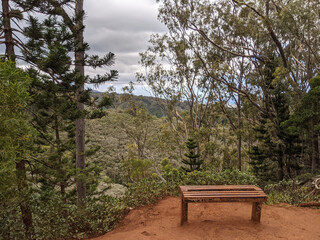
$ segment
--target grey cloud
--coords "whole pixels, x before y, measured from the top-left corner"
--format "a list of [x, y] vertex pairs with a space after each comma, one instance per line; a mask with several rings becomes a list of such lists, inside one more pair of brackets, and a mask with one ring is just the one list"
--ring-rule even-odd
[[86, 21], [97, 26], [103, 26], [109, 29], [114, 30], [121, 30], [130, 32], [145, 31], [155, 31], [160, 32], [165, 30], [164, 26], [157, 21], [157, 5], [155, 1], [149, 0], [140, 0], [136, 1], [128, 0], [93, 0], [87, 3], [86, 9], [87, 15]]
[[117, 31], [103, 28], [94, 33], [90, 34], [86, 33], [86, 40], [90, 45], [91, 50], [95, 52], [111, 51], [115, 53], [124, 52], [138, 52], [142, 51], [146, 49], [147, 42], [152, 32], [133, 32]]
[[[88, 42], [91, 48], [88, 53], [102, 55], [110, 51], [116, 54], [116, 64], [111, 68], [119, 71], [119, 79], [117, 82], [109, 83], [104, 86], [100, 86], [99, 89], [104, 90], [111, 84], [117, 87], [117, 91], [122, 86], [126, 85], [129, 81], [135, 81], [135, 74], [140, 68], [138, 63], [139, 59], [139, 53], [147, 49], [149, 37], [153, 33], [166, 31], [166, 27], [157, 20], [158, 6], [154, 0], [91, 0], [85, 2], [86, 18], [85, 41]], [[103, 74], [104, 70], [94, 71], [87, 68], [87, 74], [92, 75], [95, 73]], [[142, 86], [137, 83], [137, 88], [139, 88], [141, 93]]]

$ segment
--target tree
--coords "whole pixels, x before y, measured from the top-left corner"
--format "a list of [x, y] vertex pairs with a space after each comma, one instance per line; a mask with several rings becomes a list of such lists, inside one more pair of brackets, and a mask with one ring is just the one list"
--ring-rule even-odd
[[186, 141], [186, 146], [188, 150], [185, 156], [186, 158], [181, 161], [189, 167], [190, 168], [182, 167], [184, 170], [189, 172], [191, 171], [200, 170], [203, 163], [203, 162], [204, 161], [199, 159], [200, 155], [196, 153], [197, 145], [198, 145], [194, 138], [188, 138], [187, 143]]
[[[319, 30], [314, 23], [319, 22], [319, 16], [316, 10], [320, 3], [314, 0], [304, 1], [299, 0], [293, 1], [256, 1], [252, 2], [232, 0], [216, 1], [198, 1], [162, 0], [159, 12], [159, 19], [168, 26], [169, 30], [183, 34], [185, 40], [193, 44], [193, 50], [200, 60], [204, 69], [211, 78], [224, 85], [231, 90], [239, 93], [246, 98], [260, 111], [264, 111], [260, 101], [263, 95], [254, 95], [252, 91], [261, 90], [255, 83], [254, 77], [252, 87], [240, 90], [225, 74], [225, 70], [231, 59], [235, 60], [244, 58], [252, 65], [251, 75], [262, 80], [261, 67], [270, 60], [270, 56], [279, 58], [279, 71], [285, 72], [284, 79], [294, 91], [290, 93], [299, 101], [308, 88], [308, 80], [319, 71], [317, 67], [319, 63], [319, 46], [316, 41]], [[216, 65], [213, 56], [225, 56]]]
[[[289, 132], [284, 124], [290, 117], [289, 107], [290, 99], [285, 91], [287, 86], [285, 85], [281, 74], [276, 72], [278, 62], [274, 60], [267, 63], [263, 71], [265, 83], [264, 92], [265, 97], [264, 104], [264, 108], [267, 109], [267, 114], [260, 113], [259, 124], [255, 127], [256, 135], [258, 142], [256, 147], [251, 152], [252, 163], [250, 164], [255, 168], [254, 173], [255, 172], [262, 176], [262, 172], [266, 170], [264, 166], [268, 163], [261, 163], [257, 164], [257, 157], [259, 153], [261, 158], [272, 165], [272, 162], [277, 164], [274, 170], [269, 177], [273, 179], [281, 180], [286, 177], [294, 177], [299, 171], [301, 167], [297, 164], [300, 157], [300, 153], [299, 136], [295, 133]], [[261, 170], [258, 170], [258, 165], [260, 165]]]
[[301, 152], [309, 154], [309, 161], [307, 161], [311, 171], [314, 173], [320, 168], [319, 159], [319, 144], [320, 122], [319, 104], [320, 100], [320, 77], [315, 75], [310, 81], [310, 89], [304, 96], [296, 111], [290, 118], [290, 119], [283, 123], [283, 126], [287, 128], [287, 131], [296, 134], [300, 134], [302, 138], [303, 142], [307, 142], [307, 146], [302, 146], [304, 150]]
[[[22, 11], [21, 9], [13, 9], [10, 5], [10, 0], [2, 0], [2, 5], [1, 20], [0, 25], [3, 30], [0, 34], [0, 38], [5, 40], [0, 42], [1, 44], [5, 43], [5, 53], [3, 59], [7, 59], [13, 62], [11, 64], [15, 63], [16, 58], [21, 58], [21, 56], [17, 56], [15, 51], [15, 47], [17, 47], [21, 50], [25, 49], [24, 43], [21, 40], [18, 35], [22, 33], [20, 26], [16, 23], [23, 18]], [[29, 240], [34, 238], [33, 233], [34, 232], [31, 208], [29, 202], [26, 195], [25, 201], [21, 200], [20, 208], [24, 225], [26, 230], [26, 236]], [[21, 158], [20, 161], [16, 163], [16, 168], [17, 174], [19, 181], [18, 187], [20, 192], [28, 192], [26, 160]], [[12, 27], [12, 21], [16, 25], [16, 29]], [[11, 66], [7, 69], [11, 69], [13, 74], [14, 70], [12, 66]]]
[[30, 99], [28, 92], [31, 83], [31, 79], [21, 70], [16, 68], [14, 62], [0, 62], [0, 129], [1, 133], [0, 140], [0, 196], [2, 212], [15, 207], [15, 205], [19, 205], [22, 219], [25, 229], [25, 235], [26, 239], [34, 239], [34, 230], [30, 205], [27, 170], [26, 163], [30, 163], [30, 155], [33, 143], [33, 138], [34, 132], [28, 121], [28, 116], [25, 110], [27, 104]]
[[[84, 25], [83, 24], [84, 13], [83, 6], [83, 1], [76, 1], [74, 7], [74, 13], [72, 16], [67, 10], [68, 7], [73, 6], [73, 1], [59, 1], [53, 0], [49, 1], [37, 1], [34, 9], [51, 17], [41, 22], [31, 16], [29, 18], [30, 25], [26, 28], [26, 33], [29, 39], [28, 46], [28, 50], [25, 54], [28, 61], [34, 64], [51, 78], [54, 84], [61, 85], [60, 89], [64, 89], [64, 97], [72, 101], [76, 107], [73, 114], [75, 125], [76, 162], [77, 172], [76, 180], [77, 184], [78, 205], [83, 205], [86, 197], [86, 187], [84, 178], [85, 160], [86, 155], [85, 146], [85, 117], [87, 112], [84, 108], [84, 105], [93, 105], [89, 94], [90, 90], [84, 90], [84, 84], [93, 84], [98, 85], [107, 81], [111, 81], [116, 79], [118, 75], [118, 71], [112, 70], [108, 73], [91, 77], [84, 75], [84, 66], [89, 66], [93, 68], [111, 66], [114, 62], [114, 53], [109, 53], [103, 57], [85, 55], [85, 51], [88, 47], [83, 38]], [[73, 59], [68, 55], [72, 52], [75, 54]], [[74, 70], [72, 67], [73, 63], [75, 66]], [[64, 56], [61, 59], [60, 55]]]
[[[184, 33], [177, 31], [173, 28], [169, 28], [170, 33], [162, 35], [152, 35], [150, 41], [151, 44], [145, 52], [140, 54], [141, 58], [141, 64], [145, 67], [146, 71], [142, 73], [137, 73], [138, 80], [146, 82], [149, 86], [156, 97], [160, 105], [166, 114], [167, 120], [175, 134], [179, 143], [180, 153], [180, 160], [183, 158], [184, 145], [189, 136], [193, 135], [200, 144], [196, 147], [203, 160], [210, 158], [205, 145], [210, 145], [210, 134], [212, 134], [212, 119], [214, 115], [214, 108], [213, 104], [217, 99], [217, 93], [215, 83], [202, 69], [201, 63], [196, 54], [192, 52], [193, 46], [191, 42], [184, 38]], [[181, 112], [181, 105], [185, 106], [186, 110]], [[169, 63], [164, 65], [164, 62]]]

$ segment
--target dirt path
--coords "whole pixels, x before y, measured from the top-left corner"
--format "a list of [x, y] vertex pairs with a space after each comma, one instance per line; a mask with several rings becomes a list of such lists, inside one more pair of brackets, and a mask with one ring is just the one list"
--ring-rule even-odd
[[160, 201], [156, 206], [148, 206], [133, 210], [128, 215], [118, 226], [115, 230], [103, 236], [93, 239], [97, 240], [172, 240], [181, 239], [186, 240], [207, 240], [216, 239], [227, 240], [231, 239], [246, 240], [285, 239], [314, 240], [320, 240], [320, 210], [300, 208], [287, 205], [279, 206], [273, 206], [263, 205], [261, 223], [259, 224], [250, 221], [251, 213], [251, 204], [247, 203], [227, 203], [189, 204], [189, 221], [182, 227], [180, 227], [180, 203], [179, 198], [170, 197]]

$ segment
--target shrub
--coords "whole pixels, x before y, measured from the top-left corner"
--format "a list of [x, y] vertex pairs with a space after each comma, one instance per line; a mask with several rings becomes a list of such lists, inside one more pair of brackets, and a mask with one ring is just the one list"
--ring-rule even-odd
[[268, 195], [268, 204], [274, 204], [282, 202], [294, 205], [297, 205], [302, 202], [306, 199], [308, 193], [308, 189], [306, 187], [300, 186], [296, 180], [283, 180], [279, 182], [279, 183], [267, 185], [264, 189], [265, 191]]
[[129, 185], [128, 189], [125, 195], [122, 199], [123, 202], [126, 206], [131, 207], [136, 207], [144, 205], [151, 204], [155, 203], [164, 197], [168, 195], [167, 186], [168, 185], [162, 182], [161, 182], [156, 178], [148, 178], [140, 181], [136, 183]]
[[184, 171], [180, 170], [180, 171], [174, 168], [173, 167], [170, 171], [168, 170], [164, 173], [164, 177], [169, 183], [177, 186], [182, 185], [257, 185], [257, 179], [251, 174], [247, 172], [242, 172], [236, 169], [229, 170], [229, 169], [218, 173], [207, 171], [197, 171], [189, 172], [185, 173]]

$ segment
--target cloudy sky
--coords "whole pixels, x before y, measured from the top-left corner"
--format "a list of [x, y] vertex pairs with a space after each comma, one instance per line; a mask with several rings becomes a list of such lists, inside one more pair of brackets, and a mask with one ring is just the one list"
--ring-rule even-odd
[[[110, 51], [116, 54], [116, 64], [112, 67], [120, 72], [118, 81], [111, 83], [119, 92], [127, 84], [131, 81], [135, 82], [135, 73], [140, 70], [139, 62], [139, 52], [143, 52], [147, 49], [149, 37], [153, 33], [160, 33], [166, 31], [166, 27], [157, 20], [158, 9], [158, 5], [155, 0], [87, 0], [84, 7], [86, 11], [86, 17], [85, 22], [86, 26], [85, 35], [85, 41], [89, 43], [90, 47], [89, 53], [96, 54], [101, 56]], [[136, 89], [135, 94], [149, 95], [145, 86], [136, 85]], [[102, 91], [107, 89], [111, 84], [100, 86], [98, 90]], [[86, 72], [92, 74], [91, 69]], [[99, 73], [103, 73], [101, 70]]]

